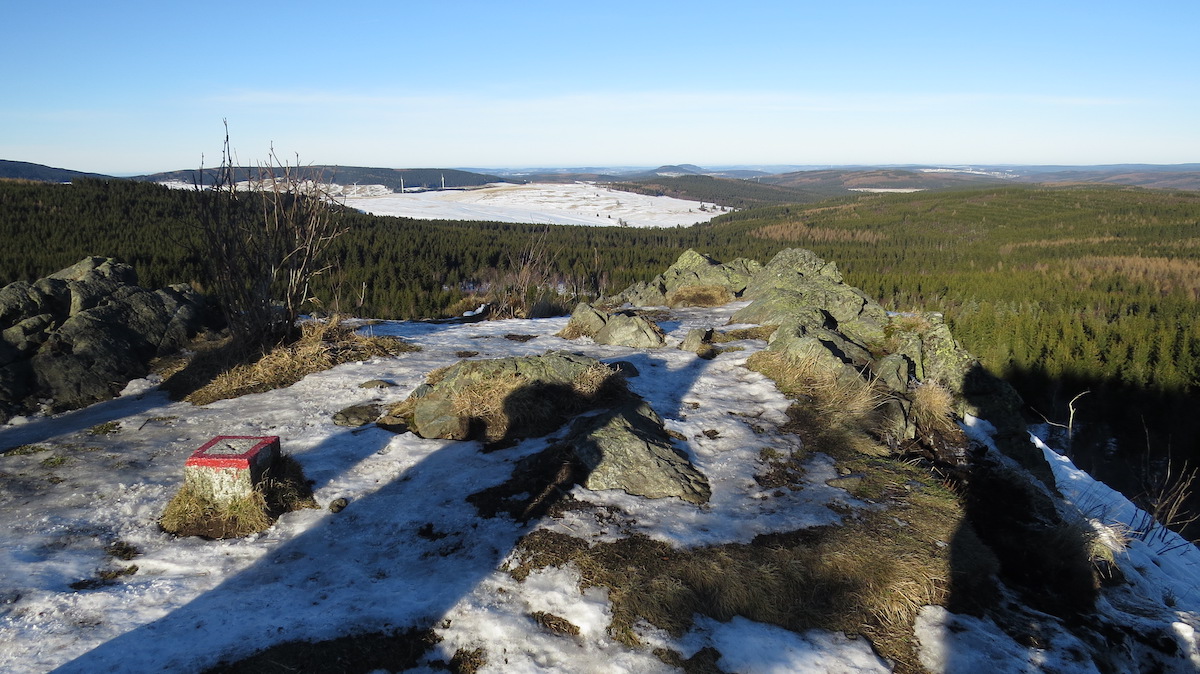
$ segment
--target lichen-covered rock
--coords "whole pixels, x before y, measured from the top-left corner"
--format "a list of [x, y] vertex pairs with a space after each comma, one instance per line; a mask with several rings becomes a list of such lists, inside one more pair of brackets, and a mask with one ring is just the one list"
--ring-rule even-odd
[[132, 379], [146, 375], [151, 359], [179, 350], [200, 327], [202, 318], [200, 297], [190, 286], [181, 285], [153, 291], [137, 287], [133, 268], [111, 259], [94, 257], [31, 283], [17, 282], [0, 289], [0, 404], [10, 411], [31, 409], [39, 399], [51, 399], [54, 411], [75, 408], [113, 397]]
[[594, 341], [599, 344], [625, 346], [635, 348], [659, 348], [665, 344], [665, 336], [655, 323], [644, 317], [634, 314], [618, 313], [610, 316], [604, 325], [593, 337]]
[[417, 390], [402, 406], [401, 414], [410, 420], [410, 429], [422, 437], [463, 440], [477, 437], [493, 441], [543, 435], [563, 425], [572, 416], [622, 387], [616, 381], [622, 381], [616, 372], [593, 358], [559, 351], [533, 356], [461, 361], [444, 372], [432, 383]]
[[568, 338], [574, 338], [580, 336], [593, 337], [602, 329], [609, 318], [609, 314], [602, 312], [585, 302], [579, 302], [572, 312], [568, 325], [564, 330]]
[[[188, 286], [177, 286], [156, 292], [123, 285], [99, 304], [71, 315], [47, 337], [30, 360], [35, 373], [36, 387], [41, 394], [54, 400], [54, 409], [72, 409], [110, 398], [118, 393], [129, 380], [146, 375], [153, 358], [178, 350], [198, 328], [201, 321], [200, 300]], [[76, 293], [74, 297], [91, 297], [85, 293]]]
[[690, 331], [679, 347], [680, 350], [689, 351], [695, 353], [699, 353], [710, 348], [713, 340], [714, 332], [712, 328], [697, 328]]
[[772, 301], [789, 303], [780, 307], [780, 311], [786, 311], [786, 307], [816, 307], [826, 312], [839, 324], [856, 320], [866, 323], [862, 331], [869, 331], [872, 325], [877, 325], [881, 337], [882, 327], [887, 321], [886, 311], [859, 289], [844, 284], [834, 262], [826, 263], [810, 251], [799, 249], [787, 249], [780, 252], [749, 281], [743, 296], [756, 300], [770, 296], [773, 291], [783, 291], [784, 295]]
[[336, 425], [350, 427], [360, 427], [374, 422], [381, 417], [383, 409], [379, 404], [368, 403], [345, 408], [334, 414], [332, 421]]
[[625, 405], [596, 416], [577, 419], [563, 444], [572, 448], [575, 456], [585, 465], [587, 476], [582, 485], [591, 490], [620, 489], [630, 494], [650, 498], [676, 497], [688, 502], [702, 504], [709, 500], [711, 489], [705, 477], [673, 446], [660, 418], [645, 402]]
[[756, 261], [740, 258], [724, 264], [690, 249], [680, 255], [678, 259], [664, 272], [648, 282], [634, 284], [613, 299], [616, 304], [628, 303], [634, 306], [660, 306], [668, 304], [668, 296], [683, 288], [708, 286], [727, 290], [733, 296], [740, 296], [753, 275], [761, 269], [761, 264]]
[[987, 371], [976, 358], [958, 344], [938, 312], [900, 316], [911, 324], [906, 326], [893, 320], [892, 340], [898, 345], [897, 352], [913, 362], [913, 377], [938, 382], [954, 395], [959, 416], [969, 415], [985, 419], [997, 429], [994, 440], [1001, 451], [1017, 461], [1052, 489], [1055, 483], [1052, 472], [1041, 453], [1029, 440], [1025, 421], [1022, 413], [1023, 401], [1012, 386]]
[[909, 385], [915, 375], [914, 365], [908, 357], [899, 353], [892, 353], [875, 360], [871, 365], [871, 369], [878, 381], [892, 391], [898, 393], [906, 393], [909, 389]]

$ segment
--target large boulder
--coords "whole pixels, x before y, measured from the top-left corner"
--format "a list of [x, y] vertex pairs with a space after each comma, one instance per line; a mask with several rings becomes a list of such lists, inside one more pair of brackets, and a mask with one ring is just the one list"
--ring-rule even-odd
[[17, 282], [0, 289], [0, 405], [11, 412], [32, 410], [37, 400], [50, 398], [53, 411], [84, 406], [117, 395], [129, 380], [146, 375], [152, 359], [178, 350], [195, 334], [202, 322], [201, 297], [188, 285], [178, 285], [155, 291], [138, 288], [133, 268], [109, 258], [89, 258], [33, 283]]
[[702, 504], [709, 500], [711, 489], [704, 475], [697, 470], [684, 455], [674, 448], [660, 418], [646, 403], [637, 401], [595, 416], [580, 418], [574, 422], [563, 444], [571, 448], [576, 458], [584, 465], [586, 476], [582, 482], [585, 487], [592, 490], [620, 489], [630, 494], [650, 498], [676, 497], [688, 502]]
[[665, 335], [654, 322], [647, 318], [630, 311], [622, 311], [611, 313], [601, 311], [586, 303], [579, 303], [573, 311], [569, 323], [558, 335], [571, 340], [583, 336], [590, 337], [598, 344], [625, 346], [636, 348], [659, 348], [665, 344]]
[[406, 419], [410, 429], [421, 437], [462, 440], [473, 439], [499, 441], [544, 435], [565, 424], [571, 416], [624, 392], [623, 380], [616, 371], [590, 357], [558, 351], [535, 356], [462, 361], [431, 377], [432, 381], [420, 387], [389, 416]]
[[625, 313], [618, 313], [610, 316], [604, 326], [593, 338], [596, 343], [600, 344], [625, 346], [635, 348], [659, 348], [665, 344], [665, 336], [659, 327], [653, 322], [643, 316]]

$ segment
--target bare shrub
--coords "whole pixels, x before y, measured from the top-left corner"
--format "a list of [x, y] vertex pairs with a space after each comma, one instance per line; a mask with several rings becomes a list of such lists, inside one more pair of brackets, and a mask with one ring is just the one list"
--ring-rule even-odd
[[251, 181], [252, 193], [238, 190], [238, 173], [226, 131], [221, 163], [215, 172], [215, 183], [206, 189], [196, 184], [200, 200], [198, 240], [194, 244], [198, 257], [205, 263], [209, 285], [218, 298], [235, 343], [249, 350], [291, 338], [303, 304], [309, 299], [309, 281], [324, 270], [322, 258], [329, 245], [342, 231], [328, 205], [329, 197], [322, 189], [320, 176], [311, 181], [301, 178], [298, 158], [295, 166], [279, 159], [272, 148], [267, 162], [259, 165]]
[[[1200, 475], [1200, 469], [1192, 468], [1185, 462], [1178, 469], [1169, 455], [1162, 469], [1155, 470], [1147, 466], [1142, 469], [1143, 492], [1135, 501], [1161, 526], [1177, 532], [1182, 531], [1200, 519], [1200, 515], [1192, 511], [1189, 506], [1197, 479]], [[1135, 534], [1141, 539], [1146, 541], [1156, 535], [1155, 527], [1142, 527]]]

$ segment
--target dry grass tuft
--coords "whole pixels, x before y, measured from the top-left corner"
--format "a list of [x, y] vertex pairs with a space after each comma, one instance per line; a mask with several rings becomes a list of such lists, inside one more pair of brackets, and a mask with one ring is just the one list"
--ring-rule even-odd
[[846, 426], [871, 426], [874, 413], [884, 399], [883, 393], [871, 382], [859, 377], [852, 377], [828, 370], [814, 357], [796, 357], [775, 351], [764, 350], [751, 355], [747, 361], [746, 366], [774, 380], [781, 391], [790, 397], [807, 400], [831, 425]]
[[201, 535], [213, 538], [235, 538], [266, 530], [272, 523], [267, 513], [266, 499], [261, 492], [254, 490], [246, 497], [233, 499], [226, 503], [215, 503], [205, 498], [186, 483], [168, 503], [159, 523], [165, 531], [181, 536]]
[[278, 463], [248, 495], [225, 503], [215, 503], [200, 495], [188, 485], [183, 485], [166, 507], [160, 520], [160, 525], [165, 531], [181, 536], [199, 536], [218, 539], [241, 537], [267, 529], [284, 513], [306, 508], [318, 508], [308, 483], [298, 462], [288, 456], [282, 456]]
[[518, 412], [508, 401], [514, 392], [528, 385], [529, 381], [525, 378], [517, 375], [507, 376], [474, 381], [458, 389], [453, 399], [453, 407], [456, 415], [478, 420], [483, 426], [485, 439], [489, 441], [500, 440], [507, 435], [517, 415], [523, 417], [530, 415], [530, 410], [523, 409]]
[[777, 330], [779, 326], [769, 325], [763, 325], [750, 328], [742, 328], [720, 332], [721, 331], [714, 332], [713, 339], [713, 343], [725, 343], [729, 342], [749, 339], [765, 341], [769, 341], [771, 337]]
[[561, 330], [554, 335], [567, 340], [574, 340], [583, 337], [594, 337], [594, 332], [583, 329], [579, 321], [572, 320]]
[[958, 429], [954, 419], [954, 399], [950, 391], [936, 381], [926, 380], [911, 390], [912, 410], [913, 419], [920, 431], [927, 434], [942, 433], [948, 433]]
[[[211, 359], [226, 359], [224, 363], [214, 363], [207, 367], [209, 379], [206, 383], [189, 391], [182, 399], [197, 405], [203, 405], [220, 400], [282, 388], [295, 383], [307, 375], [326, 370], [340, 364], [374, 357], [399, 355], [419, 348], [395, 338], [357, 334], [356, 328], [347, 325], [338, 317], [326, 321], [304, 323], [300, 338], [293, 343], [276, 347], [253, 362], [236, 364], [227, 344], [224, 349], [208, 354]], [[220, 373], [210, 374], [215, 369]]]
[[933, 327], [928, 318], [925, 314], [918, 312], [904, 313], [893, 316], [887, 328], [891, 331], [908, 332], [924, 335]]
[[603, 363], [597, 363], [590, 366], [577, 375], [572, 382], [572, 388], [576, 394], [589, 401], [600, 400], [610, 400], [614, 394], [618, 394], [625, 391], [625, 379], [618, 374], [613, 368]]
[[681, 287], [667, 294], [666, 299], [667, 304], [672, 308], [685, 307], [711, 307], [722, 306], [734, 300], [734, 295], [729, 289], [722, 286], [712, 285], [708, 286], [687, 286]]

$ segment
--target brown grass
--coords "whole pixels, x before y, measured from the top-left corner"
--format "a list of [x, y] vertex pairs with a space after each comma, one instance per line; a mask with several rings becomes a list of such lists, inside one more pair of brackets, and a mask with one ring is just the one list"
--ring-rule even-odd
[[683, 307], [714, 307], [726, 305], [734, 299], [734, 295], [729, 289], [722, 286], [711, 285], [707, 286], [687, 286], [681, 287], [667, 294], [666, 299], [667, 304], [672, 308]]
[[167, 532], [183, 536], [201, 535], [213, 538], [237, 538], [264, 530], [272, 524], [267, 514], [266, 500], [260, 491], [254, 490], [246, 498], [237, 498], [225, 503], [214, 503], [195, 491], [191, 486], [184, 484], [167, 505], [160, 520], [161, 527]]
[[639, 535], [609, 543], [592, 543], [542, 529], [525, 536], [518, 544], [517, 564], [508, 571], [520, 581], [534, 569], [570, 564], [580, 572], [582, 589], [597, 586], [607, 588], [613, 607], [609, 633], [634, 648], [640, 645], [633, 626], [643, 620], [678, 636], [688, 631], [696, 613], [726, 621], [737, 615], [797, 631], [819, 628], [867, 635], [883, 656], [896, 660], [900, 672], [920, 671], [911, 645], [912, 623], [922, 605], [946, 603], [952, 574], [947, 546], [962, 521], [962, 512], [953, 496], [933, 491], [916, 491], [899, 508], [883, 513], [869, 512], [853, 524], [758, 536], [750, 544], [730, 544], [683, 550]]
[[[184, 392], [183, 399], [199, 406], [220, 400], [282, 388], [295, 383], [307, 375], [326, 370], [343, 363], [410, 352], [419, 348], [395, 338], [359, 335], [355, 328], [347, 325], [337, 317], [327, 321], [304, 323], [300, 338], [294, 343], [279, 346], [250, 363], [238, 363], [229, 343], [214, 346], [202, 355], [204, 362], [198, 363], [193, 374], [202, 381], [164, 383], [164, 387], [175, 392]], [[173, 377], [185, 376], [186, 367], [176, 371]]]
[[513, 423], [515, 414], [508, 402], [513, 393], [529, 384], [529, 379], [516, 375], [491, 378], [474, 381], [458, 389], [453, 399], [454, 411], [459, 416], [476, 419], [483, 423], [485, 439], [493, 441], [506, 437]]
[[898, 314], [892, 317], [885, 331], [890, 332], [898, 331], [905, 332], [910, 332], [923, 335], [933, 328], [932, 324], [929, 319], [924, 313], [918, 312]]
[[310, 487], [298, 462], [288, 456], [282, 456], [277, 464], [251, 492], [247, 497], [235, 499], [227, 503], [215, 503], [205, 498], [185, 483], [166, 506], [160, 520], [160, 526], [167, 532], [182, 536], [200, 536], [219, 539], [241, 537], [267, 529], [284, 513], [301, 509], [318, 507]]
[[725, 331], [715, 331], [712, 340], [715, 343], [724, 343], [748, 339], [755, 340], [768, 341], [777, 330], [779, 326], [769, 325], [763, 325], [750, 328], [742, 328]]
[[911, 390], [910, 395], [912, 403], [912, 416], [919, 430], [927, 434], [952, 432], [958, 428], [954, 418], [954, 399], [950, 391], [936, 381], [926, 380]]
[[882, 394], [873, 383], [860, 378], [840, 377], [821, 366], [815, 357], [794, 357], [775, 351], [764, 350], [751, 355], [747, 361], [746, 366], [765, 375], [776, 382], [777, 387], [788, 397], [805, 399], [832, 423], [839, 425], [869, 426], [871, 417], [883, 399]]
[[594, 332], [585, 330], [578, 321], [572, 320], [561, 330], [554, 335], [567, 340], [574, 340], [585, 336], [590, 337], [594, 337]]

